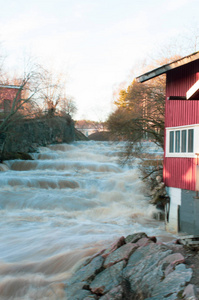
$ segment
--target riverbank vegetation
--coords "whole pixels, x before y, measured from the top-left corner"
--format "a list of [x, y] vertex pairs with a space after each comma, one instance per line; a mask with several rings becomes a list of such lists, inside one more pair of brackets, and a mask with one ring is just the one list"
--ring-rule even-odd
[[[164, 130], [165, 98], [165, 93], [166, 79], [164, 74], [149, 81], [142, 83], [137, 82], [135, 78], [128, 87], [119, 91], [118, 96], [114, 102], [116, 108], [114, 112], [109, 115], [107, 122], [107, 127], [112, 136], [116, 139], [126, 141], [126, 146], [125, 151], [121, 156], [121, 162], [132, 162], [134, 158], [139, 158], [140, 162], [139, 167], [142, 175], [142, 179], [145, 181], [149, 188], [153, 203], [156, 204], [165, 200], [165, 191], [161, 181], [163, 169]], [[143, 149], [143, 142], [152, 142], [158, 146], [161, 154], [153, 153], [147, 153], [146, 149]], [[179, 58], [181, 56], [176, 56], [169, 59], [165, 59], [157, 62], [157, 65], [164, 64]], [[151, 65], [149, 69], [153, 69]], [[147, 71], [144, 69], [143, 73]]]
[[[34, 132], [35, 137], [30, 140], [36, 141], [32, 144], [40, 144], [41, 139], [40, 132], [41, 131], [43, 135], [43, 128], [49, 128], [46, 139], [52, 140], [48, 137], [52, 135], [52, 125], [63, 130], [63, 126], [72, 126], [72, 118], [76, 112], [77, 108], [74, 99], [70, 96], [66, 96], [65, 91], [65, 87], [66, 81], [65, 76], [61, 73], [52, 72], [46, 69], [34, 60], [29, 59], [24, 67], [23, 74], [20, 74], [12, 76], [7, 72], [5, 66], [1, 63], [0, 76], [0, 151], [0, 156], [1, 160], [8, 156], [7, 150], [17, 148], [14, 144], [22, 145], [26, 139], [26, 131], [30, 133], [28, 127], [34, 128], [33, 132]], [[12, 98], [9, 94], [12, 89]], [[41, 127], [37, 127], [39, 123]], [[9, 97], [6, 98], [7, 93]], [[59, 134], [57, 138], [59, 140]]]
[[164, 144], [164, 116], [165, 94], [165, 77], [163, 76], [146, 83], [139, 83], [135, 80], [128, 87], [126, 90], [122, 89], [116, 101], [115, 100], [116, 110], [108, 117], [107, 124], [109, 130], [116, 139], [126, 141], [126, 150], [122, 157], [124, 161], [132, 160], [132, 157], [139, 157], [142, 161], [141, 168], [143, 171], [143, 178], [145, 179], [150, 178], [152, 174], [161, 175], [162, 167], [162, 163], [157, 164], [154, 160], [154, 156], [143, 153], [142, 146], [142, 141], [152, 141], [163, 150]]

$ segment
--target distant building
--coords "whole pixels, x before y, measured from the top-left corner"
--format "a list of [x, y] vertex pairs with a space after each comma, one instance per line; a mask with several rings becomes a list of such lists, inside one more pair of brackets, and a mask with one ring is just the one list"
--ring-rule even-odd
[[12, 85], [0, 85], [0, 117], [1, 119], [5, 117], [11, 110], [13, 103], [13, 101], [15, 100], [16, 96], [18, 101], [21, 97], [21, 93], [20, 86]]
[[170, 198], [170, 202], [167, 207], [169, 213], [167, 227], [169, 231], [179, 232], [180, 231], [190, 234], [199, 234], [199, 199], [198, 195], [199, 187], [199, 52], [197, 52], [143, 74], [136, 79], [140, 82], [144, 82], [160, 75], [166, 73], [166, 89], [165, 122], [165, 134], [164, 163], [163, 178], [164, 182], [167, 187], [167, 191]]

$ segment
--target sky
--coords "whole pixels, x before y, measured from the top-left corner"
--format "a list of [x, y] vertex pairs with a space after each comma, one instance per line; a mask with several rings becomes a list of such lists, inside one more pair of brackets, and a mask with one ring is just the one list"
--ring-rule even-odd
[[75, 119], [86, 119], [98, 121], [104, 121], [114, 108], [113, 102], [119, 88], [129, 84], [133, 81], [134, 77], [140, 75], [140, 66], [145, 62], [158, 58], [160, 53], [183, 44], [185, 56], [195, 51], [190, 39], [199, 35], [199, 23], [198, 19], [199, 5], [199, 0], [62, 0], [0, 0], [2, 3], [0, 13], [0, 49], [6, 56], [5, 63], [10, 71], [17, 72], [22, 66], [25, 57], [35, 57], [47, 68], [55, 72], [66, 74], [66, 94], [74, 98], [78, 109]]

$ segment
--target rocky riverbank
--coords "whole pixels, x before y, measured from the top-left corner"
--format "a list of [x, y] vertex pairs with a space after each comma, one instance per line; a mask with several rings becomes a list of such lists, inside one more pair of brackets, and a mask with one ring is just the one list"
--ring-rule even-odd
[[197, 251], [187, 249], [182, 245], [173, 242], [168, 244], [157, 241], [155, 237], [149, 237], [144, 233], [137, 233], [126, 237], [122, 237], [108, 248], [87, 259], [74, 273], [70, 279], [65, 284], [66, 299], [71, 300], [87, 300], [91, 299], [112, 300], [159, 300], [163, 299], [168, 300], [182, 299], [197, 300], [197, 287], [198, 281], [197, 277], [198, 263]]
[[0, 133], [0, 160], [19, 159], [32, 159], [29, 153], [37, 151], [38, 147], [42, 146], [46, 146], [50, 144], [65, 143], [70, 143], [76, 140], [88, 140], [85, 136], [74, 127], [74, 122], [70, 116], [64, 117], [55, 116], [50, 118], [30, 119], [31, 120], [26, 119], [20, 120], [17, 122], [3, 134]]

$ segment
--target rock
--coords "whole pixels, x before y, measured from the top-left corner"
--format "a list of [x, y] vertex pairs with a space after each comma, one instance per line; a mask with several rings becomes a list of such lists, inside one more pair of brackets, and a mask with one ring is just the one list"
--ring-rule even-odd
[[[192, 276], [192, 270], [190, 269], [186, 269], [185, 265], [183, 264], [179, 264], [181, 265], [177, 265], [175, 270], [171, 273], [163, 280], [157, 285], [155, 287], [152, 292], [151, 297], [157, 297], [153, 299], [160, 299], [158, 300], [165, 299], [176, 299], [178, 294], [183, 291], [185, 286], [190, 280]], [[169, 298], [170, 295], [170, 297], [175, 297], [173, 298]]]
[[197, 293], [196, 288], [193, 284], [189, 284], [185, 289], [182, 296], [183, 296], [185, 300], [196, 300], [198, 299], [196, 295]]
[[174, 271], [175, 267], [175, 265], [169, 264], [166, 268], [164, 272], [164, 277], [169, 276], [167, 275]]
[[144, 294], [144, 299], [153, 292], [154, 288], [158, 285], [159, 285], [163, 277], [163, 272], [161, 266], [156, 266], [156, 265], [152, 268], [151, 268], [149, 272], [145, 272], [145, 273], [142, 278], [140, 275], [139, 279], [134, 279], [133, 283], [131, 277], [130, 280], [132, 283], [131, 282], [131, 286], [132, 292], [133, 290], [135, 294], [139, 294], [142, 290], [143, 296]]
[[104, 249], [102, 250], [101, 250], [93, 255], [89, 257], [88, 257], [84, 260], [80, 264], [75, 270], [76, 271], [89, 264], [92, 260], [98, 256], [102, 255], [104, 253], [105, 249]]
[[[178, 299], [197, 300], [196, 296], [197, 292], [195, 286], [191, 285], [186, 286], [190, 281], [192, 276], [193, 270], [185, 265], [185, 258], [181, 253], [177, 253], [178, 247], [163, 244], [155, 243], [156, 237], [149, 238], [143, 232], [138, 234], [129, 236], [125, 239], [122, 237], [110, 246], [107, 250], [103, 250], [86, 260], [71, 278], [67, 282], [65, 291], [67, 300], [87, 300], [91, 299], [112, 300], [132, 300], [136, 299], [155, 300], [174, 300]], [[136, 241], [136, 243], [126, 242], [124, 241]]]
[[[70, 116], [66, 116], [62, 117], [60, 116], [56, 116], [52, 118], [45, 117], [41, 118], [17, 120], [12, 128], [8, 128], [8, 132], [6, 132], [3, 139], [0, 139], [0, 148], [5, 144], [4, 152], [11, 153], [23, 152], [28, 153], [36, 150], [35, 147], [44, 146], [49, 145], [55, 143], [69, 143], [75, 141], [75, 132], [74, 123]], [[15, 158], [6, 158], [9, 159], [17, 159]], [[7, 142], [4, 144], [5, 138]]]
[[157, 242], [157, 238], [154, 236], [150, 237], [149, 236], [150, 241], [154, 242], [155, 244]]
[[129, 256], [136, 250], [138, 246], [135, 244], [129, 243], [122, 246], [110, 254], [106, 259], [104, 263], [104, 267], [107, 268], [115, 264], [116, 263], [120, 262], [122, 260], [128, 260]]
[[88, 141], [89, 140], [79, 129], [78, 131], [75, 127], [75, 140], [78, 141]]
[[72, 284], [78, 282], [84, 281], [88, 282], [92, 280], [95, 276], [97, 274], [102, 270], [103, 266], [104, 258], [101, 256], [97, 256], [97, 257], [93, 259], [90, 263], [83, 267], [78, 270], [77, 271], [70, 279], [69, 281], [71, 285]]
[[124, 236], [121, 237], [115, 242], [106, 250], [104, 252], [102, 255], [102, 257], [106, 258], [111, 253], [126, 243], [125, 240]]
[[6, 152], [0, 155], [3, 155], [1, 156], [3, 160], [12, 160], [16, 159], [25, 160], [33, 160], [32, 156], [30, 154], [21, 152]]
[[151, 242], [153, 242], [148, 238], [145, 237], [140, 239], [135, 243], [139, 246], [138, 247], [148, 246], [147, 245]]
[[158, 265], [159, 261], [161, 261], [164, 257], [168, 256], [171, 252], [168, 248], [163, 245], [159, 245], [151, 243], [146, 246], [139, 248], [130, 256], [127, 266], [124, 268], [123, 273], [124, 277], [129, 280], [131, 285], [131, 289], [134, 294], [140, 293], [140, 292], [144, 293], [144, 299], [150, 294], [155, 286], [160, 283], [162, 278], [164, 274], [162, 269], [162, 265]]
[[128, 235], [125, 239], [125, 243], [135, 243], [142, 238], [149, 237], [145, 234], [147, 233], [141, 232], [137, 233], [131, 235]]
[[184, 255], [183, 257], [181, 253], [175, 253], [171, 254], [163, 259], [160, 263], [161, 265], [162, 263], [162, 269], [166, 271], [164, 271], [164, 275], [165, 277], [169, 275], [174, 270], [176, 265], [183, 263], [184, 263], [185, 260]]
[[168, 249], [170, 248], [163, 246], [165, 245], [159, 245], [152, 243], [151, 243], [146, 246], [141, 248], [138, 248], [130, 257], [128, 261], [128, 263], [125, 269], [124, 268], [125, 277], [129, 277], [142, 271], [145, 272], [144, 270], [149, 271], [149, 266], [153, 267], [154, 264], [158, 264], [159, 261], [170, 254], [172, 251]]
[[120, 285], [114, 288], [103, 296], [99, 298], [101, 299], [99, 300], [124, 300], [124, 294], [123, 287]]
[[108, 292], [115, 287], [121, 284], [123, 280], [122, 271], [125, 264], [124, 260], [106, 269], [97, 275], [90, 285], [90, 288], [93, 293], [102, 295]]
[[71, 285], [66, 285], [65, 291], [66, 297], [66, 299], [71, 300], [76, 300], [74, 299], [82, 300], [86, 297], [92, 295], [90, 291], [84, 288], [88, 288], [88, 286], [87, 282], [79, 282]]
[[185, 259], [183, 255], [180, 253], [175, 253], [171, 254], [163, 259], [160, 263], [163, 264], [165, 263], [175, 265], [182, 263], [184, 263]]

